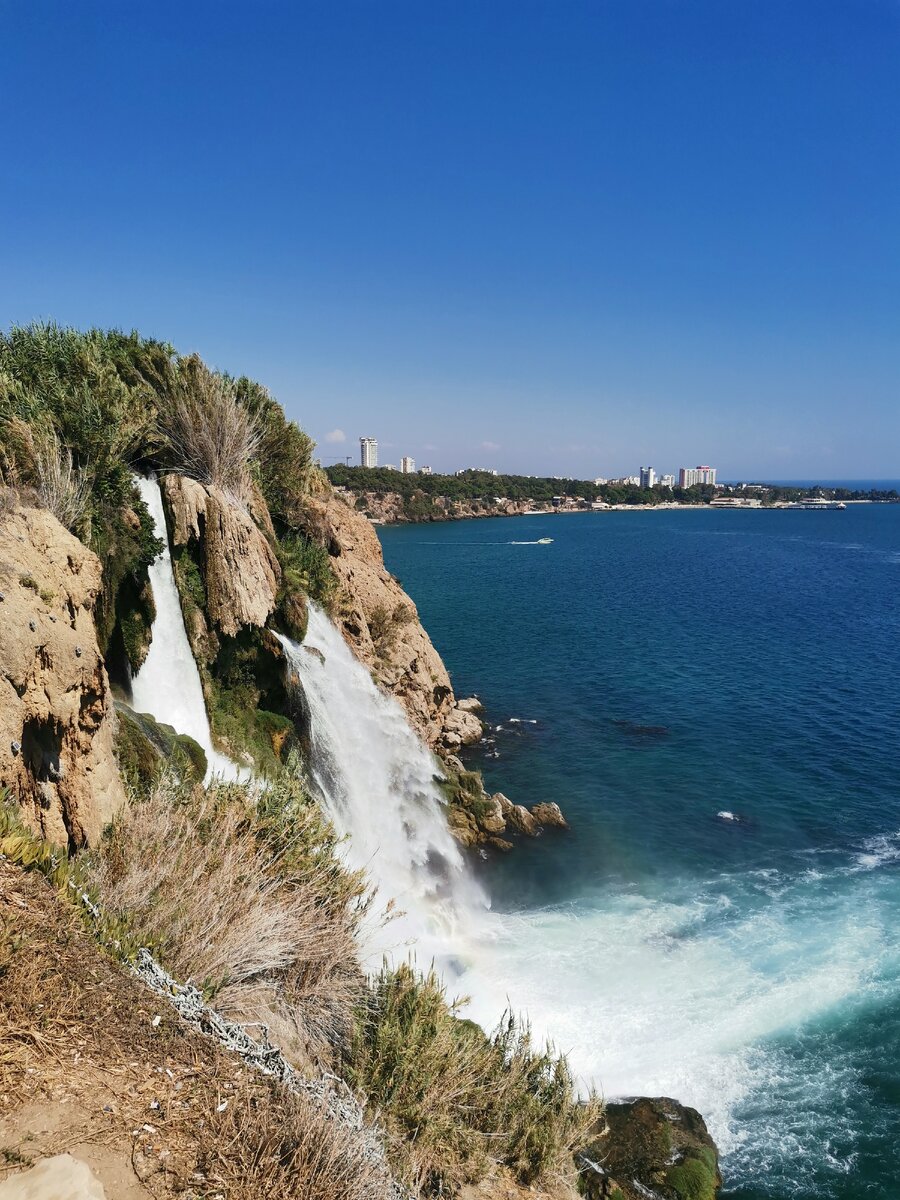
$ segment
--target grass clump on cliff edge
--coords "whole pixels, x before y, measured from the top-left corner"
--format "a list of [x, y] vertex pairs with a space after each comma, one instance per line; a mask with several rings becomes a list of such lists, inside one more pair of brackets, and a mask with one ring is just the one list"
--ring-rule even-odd
[[447, 1002], [445, 989], [433, 971], [421, 977], [408, 965], [385, 969], [373, 980], [361, 1011], [347, 1073], [350, 1080], [367, 1095], [370, 1113], [385, 1127], [397, 1171], [425, 1197], [453, 1194], [461, 1185], [483, 1179], [496, 1164], [509, 1168], [522, 1185], [571, 1181], [575, 1173], [573, 1152], [585, 1144], [602, 1108], [594, 1094], [580, 1104], [566, 1060], [533, 1045], [529, 1029], [508, 1013], [490, 1038], [473, 1022], [458, 1018], [458, 1005]]
[[146, 797], [137, 796], [110, 829], [100, 850], [86, 859], [88, 877], [106, 911], [127, 924], [155, 953], [177, 979], [194, 981], [223, 1013], [241, 1021], [264, 1021], [286, 1049], [300, 1059], [327, 1063], [335, 1047], [343, 1047], [350, 1037], [352, 1012], [364, 982], [356, 959], [355, 933], [368, 905], [363, 877], [347, 871], [337, 855], [337, 837], [300, 782], [296, 759], [279, 780], [261, 786], [216, 783], [207, 788], [182, 784], [170, 774], [163, 774]]

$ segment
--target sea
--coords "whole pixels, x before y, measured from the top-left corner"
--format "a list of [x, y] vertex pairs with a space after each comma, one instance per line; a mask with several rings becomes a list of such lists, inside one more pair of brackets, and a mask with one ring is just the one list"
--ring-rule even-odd
[[[468, 758], [488, 785], [521, 804], [558, 801], [571, 825], [476, 864], [497, 921], [490, 953], [491, 1005], [507, 1002], [568, 1055], [577, 1073], [607, 1095], [671, 1095], [703, 1112], [720, 1147], [729, 1200], [898, 1200], [900, 1186], [900, 504], [854, 504], [841, 511], [715, 511], [708, 509], [560, 514], [380, 528], [386, 563], [413, 598], [461, 696], [477, 694], [483, 701], [488, 737]], [[485, 997], [473, 991], [474, 1016], [489, 1023]]]

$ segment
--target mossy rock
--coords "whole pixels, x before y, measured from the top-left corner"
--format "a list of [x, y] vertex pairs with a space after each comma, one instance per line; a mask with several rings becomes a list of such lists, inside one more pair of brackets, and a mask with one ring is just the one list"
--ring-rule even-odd
[[[580, 1156], [582, 1193], [591, 1200], [638, 1200], [650, 1193], [662, 1200], [714, 1200], [722, 1182], [718, 1167], [718, 1154], [700, 1113], [669, 1098], [640, 1099], [607, 1104], [604, 1116], [605, 1125], [593, 1143]], [[597, 1174], [591, 1163], [603, 1163], [603, 1174]]]
[[184, 780], [203, 780], [207, 771], [207, 757], [202, 747], [188, 735], [180, 734], [171, 726], [158, 722], [149, 714], [136, 712], [122, 702], [115, 702], [118, 720], [115, 747], [121, 773], [134, 788], [144, 789], [152, 785], [166, 765], [173, 766]]
[[666, 1174], [666, 1183], [678, 1200], [715, 1200], [718, 1184], [718, 1176], [717, 1165], [713, 1156], [707, 1150], [707, 1157], [703, 1156], [702, 1151], [693, 1156], [692, 1152], [688, 1151], [684, 1161], [669, 1168]]
[[301, 590], [288, 591], [280, 600], [275, 611], [275, 622], [280, 630], [297, 643], [302, 643], [306, 637], [309, 615], [307, 598]]

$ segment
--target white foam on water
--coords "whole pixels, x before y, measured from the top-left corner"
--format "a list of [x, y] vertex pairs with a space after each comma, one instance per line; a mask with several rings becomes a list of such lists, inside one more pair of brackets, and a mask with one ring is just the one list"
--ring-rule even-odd
[[173, 570], [160, 488], [155, 478], [136, 476], [136, 484], [153, 520], [155, 535], [163, 541], [163, 550], [149, 567], [149, 578], [156, 610], [150, 648], [146, 659], [131, 683], [133, 708], [137, 711], [148, 713], [158, 721], [172, 726], [178, 733], [190, 736], [202, 747], [207, 756], [208, 778], [214, 775], [236, 780], [241, 774], [235, 763], [214, 749], [198, 669], [189, 644]]

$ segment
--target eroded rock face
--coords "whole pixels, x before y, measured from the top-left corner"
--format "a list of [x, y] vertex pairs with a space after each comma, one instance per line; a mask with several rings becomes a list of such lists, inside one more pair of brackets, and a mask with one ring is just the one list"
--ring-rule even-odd
[[[163, 494], [171, 520], [173, 544], [182, 547], [196, 540], [202, 552], [209, 615], [218, 630], [227, 636], [234, 636], [245, 626], [262, 627], [275, 608], [277, 591], [282, 572], [267, 535], [251, 514], [216, 487], [207, 487], [182, 475], [165, 475], [162, 482]], [[264, 514], [264, 523], [271, 523], [260, 497], [257, 505]]]
[[[342, 588], [336, 620], [358, 658], [371, 669], [377, 682], [402, 702], [416, 731], [431, 745], [461, 746], [463, 739], [441, 743], [446, 720], [454, 711], [455, 700], [448, 673], [419, 620], [415, 606], [396, 579], [385, 569], [380, 542], [372, 525], [335, 493], [309, 500], [305, 516], [308, 534], [329, 550], [333, 568]], [[474, 740], [481, 735], [481, 725], [473, 713], [461, 714], [478, 725]]]
[[581, 1156], [583, 1189], [589, 1200], [645, 1200], [649, 1195], [662, 1200], [714, 1200], [722, 1182], [718, 1166], [718, 1152], [700, 1113], [669, 1098], [641, 1098], [606, 1105], [605, 1128], [591, 1147]]
[[114, 717], [107, 675], [98, 645], [91, 611], [101, 586], [100, 560], [44, 510], [17, 506], [0, 515], [0, 719], [0, 785], [6, 786], [21, 806], [26, 822], [54, 844], [77, 846], [98, 841], [103, 828], [125, 802], [125, 796], [113, 750]]

